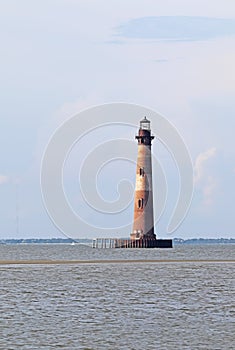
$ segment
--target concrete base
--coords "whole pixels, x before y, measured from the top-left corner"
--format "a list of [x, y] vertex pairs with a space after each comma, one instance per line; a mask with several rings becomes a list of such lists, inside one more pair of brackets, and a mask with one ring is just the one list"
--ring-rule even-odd
[[172, 239], [157, 239], [156, 242], [156, 248], [173, 248], [173, 243]]
[[115, 243], [114, 248], [173, 248], [173, 241], [170, 239], [148, 239], [144, 238], [146, 239], [128, 240], [117, 240]]

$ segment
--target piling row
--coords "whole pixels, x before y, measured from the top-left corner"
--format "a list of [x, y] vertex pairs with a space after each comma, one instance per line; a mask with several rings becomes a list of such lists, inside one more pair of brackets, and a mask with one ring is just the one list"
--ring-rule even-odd
[[157, 240], [153, 239], [141, 239], [135, 240], [127, 239], [107, 238], [95, 238], [92, 243], [92, 247], [95, 248], [99, 248], [103, 249], [108, 248], [154, 248], [158, 247]]

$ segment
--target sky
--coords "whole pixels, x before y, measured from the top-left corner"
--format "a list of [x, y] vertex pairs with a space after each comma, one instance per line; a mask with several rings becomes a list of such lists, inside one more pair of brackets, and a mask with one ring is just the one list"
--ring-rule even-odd
[[[178, 193], [177, 169], [167, 150], [156, 139], [153, 146], [166, 175], [168, 187], [168, 196], [164, 213], [158, 220], [156, 231], [159, 237], [205, 238], [220, 237], [235, 237], [234, 201], [235, 197], [235, 139], [235, 5], [234, 0], [219, 1], [215, 0], [199, 1], [179, 0], [122, 0], [118, 1], [62, 0], [35, 1], [25, 0], [9, 0], [0, 4], [0, 43], [1, 56], [0, 74], [1, 78], [0, 155], [0, 238], [64, 237], [63, 233], [55, 226], [48, 215], [43, 203], [40, 184], [40, 166], [45, 149], [51, 136], [61, 124], [85, 108], [112, 102], [123, 102], [146, 106], [164, 116], [174, 125], [187, 145], [194, 167], [194, 195], [188, 214], [178, 229], [169, 236], [167, 227]], [[83, 146], [76, 145], [69, 156], [64, 169], [64, 188], [73, 208], [94, 225], [102, 225], [102, 220], [115, 225], [121, 219], [92, 214], [83, 203], [83, 199], [78, 189], [78, 171], [89, 146], [94, 147], [103, 139], [122, 137], [133, 140], [136, 133], [135, 129], [121, 127], [115, 130], [99, 130], [83, 141]], [[118, 160], [113, 166], [109, 165], [98, 176], [99, 191], [108, 200], [115, 198], [116, 185], [123, 172], [134, 184], [135, 164], [120, 164]], [[132, 220], [133, 202], [123, 216], [123, 220]], [[95, 231], [79, 232], [80, 238], [97, 236]], [[158, 181], [155, 173], [155, 198], [156, 202]], [[20, 224], [17, 228], [17, 215]]]

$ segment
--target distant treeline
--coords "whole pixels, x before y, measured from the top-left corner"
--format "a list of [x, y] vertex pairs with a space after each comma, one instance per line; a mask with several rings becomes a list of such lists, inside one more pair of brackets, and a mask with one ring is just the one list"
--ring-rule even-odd
[[57, 244], [63, 243], [61, 244], [81, 243], [80, 241], [82, 241], [82, 243], [86, 243], [91, 241], [93, 241], [88, 239], [76, 240], [68, 238], [49, 238], [47, 239], [43, 238], [39, 239], [35, 238], [30, 238], [26, 239], [4, 239], [0, 240], [0, 243], [5, 244], [48, 244], [54, 243]]
[[199, 238], [187, 239], [175, 238], [173, 240], [175, 245], [176, 244], [224, 244], [235, 243], [235, 238], [219, 238], [215, 239], [211, 238]]
[[[43, 238], [39, 239], [35, 238], [29, 238], [27, 239], [4, 239], [0, 240], [0, 244], [66, 244], [79, 243], [88, 244], [92, 242], [92, 239], [80, 239], [76, 240], [68, 238], [49, 238], [47, 239]], [[178, 238], [174, 238], [173, 241], [175, 245], [180, 244], [231, 244], [231, 243], [235, 244], [235, 238], [219, 238], [215, 239], [203, 238], [184, 239]]]

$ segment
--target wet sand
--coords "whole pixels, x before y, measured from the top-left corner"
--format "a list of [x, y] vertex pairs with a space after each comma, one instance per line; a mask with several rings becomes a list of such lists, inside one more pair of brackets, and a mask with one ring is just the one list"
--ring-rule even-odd
[[212, 259], [205, 260], [205, 259], [201, 260], [191, 259], [192, 260], [174, 259], [158, 259], [160, 260], [154, 259], [140, 259], [132, 260], [128, 259], [116, 260], [64, 260], [48, 260], [42, 259], [44, 260], [0, 260], [0, 265], [47, 265], [80, 264], [120, 264], [151, 263], [165, 263], [169, 264], [176, 263], [228, 263], [235, 263], [235, 260], [220, 260], [216, 259], [212, 260]]

